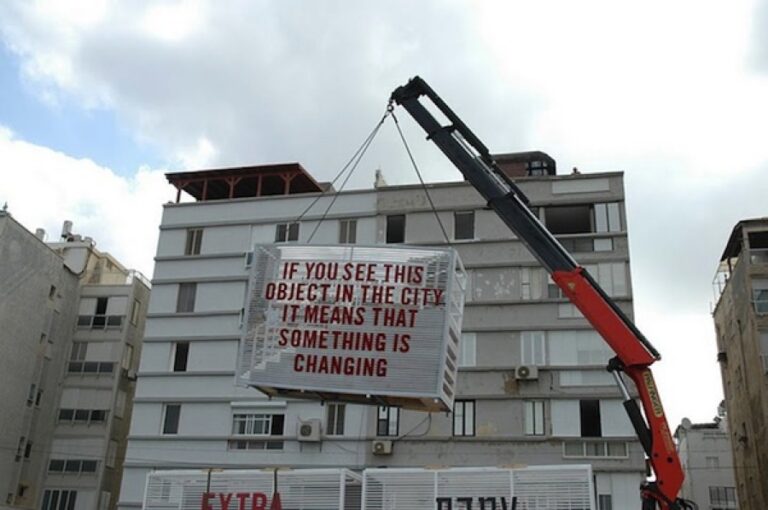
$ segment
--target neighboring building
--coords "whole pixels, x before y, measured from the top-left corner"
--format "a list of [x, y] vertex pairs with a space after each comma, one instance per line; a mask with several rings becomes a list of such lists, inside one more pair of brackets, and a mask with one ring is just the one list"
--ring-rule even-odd
[[733, 454], [739, 504], [742, 510], [762, 510], [768, 507], [768, 399], [768, 218], [742, 220], [734, 227], [721, 258], [717, 278], [719, 297], [713, 314], [717, 334], [718, 358], [720, 362]]
[[[10, 254], [0, 269], [2, 349], [8, 354], [0, 362], [10, 365], [2, 372], [4, 392], [11, 388], [17, 401], [20, 385], [27, 385], [22, 393], [31, 410], [26, 412], [10, 413], [7, 417], [26, 420], [28, 433], [8, 433], [16, 429], [2, 426], [4, 444], [18, 435], [18, 448], [12, 462], [0, 462], [0, 470], [16, 466], [15, 496], [7, 500], [11, 508], [40, 508], [44, 510], [107, 510], [115, 507], [119, 489], [144, 324], [149, 298], [149, 285], [140, 274], [126, 269], [108, 254], [97, 251], [92, 240], [71, 234], [71, 223], [66, 221], [61, 243], [42, 243], [43, 232], [36, 238], [7, 216], [0, 219], [5, 228], [0, 238], [0, 249]], [[36, 354], [38, 368], [32, 369], [27, 352]], [[23, 324], [26, 330], [14, 331], [15, 324]], [[6, 376], [18, 372], [25, 376], [13, 375], [5, 386]], [[25, 382], [30, 376], [37, 379], [31, 386]], [[45, 301], [38, 297], [43, 286]], [[52, 276], [52, 267], [60, 274]]]
[[55, 427], [61, 375], [65, 368], [71, 335], [77, 319], [78, 276], [65, 265], [64, 260], [37, 237], [28, 231], [4, 211], [0, 211], [0, 401], [3, 407], [0, 416], [0, 508], [37, 508], [42, 492], [53, 431]]
[[[195, 197], [195, 202], [166, 204], [161, 224], [151, 300], [119, 508], [140, 508], [148, 472], [158, 469], [297, 467], [302, 468], [346, 467], [359, 471], [365, 467], [482, 466], [591, 464], [596, 476], [597, 498], [603, 510], [637, 509], [645, 468], [644, 455], [623, 408], [619, 392], [604, 365], [613, 354], [522, 245], [467, 182], [432, 184], [427, 187], [440, 217], [470, 276], [464, 318], [463, 350], [454, 412], [429, 414], [384, 407], [370, 407], [331, 402], [268, 399], [255, 390], [233, 386], [251, 252], [255, 243], [285, 242], [446, 245], [445, 240], [421, 186], [387, 186], [379, 175], [376, 188], [318, 196], [327, 186], [318, 184], [297, 164], [167, 174], [171, 184]], [[520, 178], [518, 183], [547, 225], [631, 317], [632, 301], [622, 173], [555, 176], [554, 160], [547, 156], [537, 163], [530, 152], [519, 162], [514, 154], [501, 157], [499, 164]]]
[[728, 432], [723, 403], [714, 421], [710, 423], [693, 424], [685, 417], [675, 431], [679, 454], [685, 474], [685, 480], [681, 490], [681, 497], [698, 503], [700, 509], [722, 510], [739, 508], [737, 502], [731, 443]]

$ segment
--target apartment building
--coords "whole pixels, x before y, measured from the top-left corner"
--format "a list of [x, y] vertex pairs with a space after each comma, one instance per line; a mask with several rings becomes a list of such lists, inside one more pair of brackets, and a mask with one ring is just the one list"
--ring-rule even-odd
[[742, 510], [768, 509], [768, 394], [768, 218], [741, 220], [733, 229], [722, 255], [715, 281], [718, 300], [713, 313], [716, 331], [719, 360], [724, 389], [739, 505]]
[[[9, 413], [1, 419], [23, 421], [26, 433], [4, 425], [1, 429], [4, 444], [19, 436], [16, 452], [3, 447], [1, 455], [11, 453], [14, 459], [0, 462], [0, 469], [16, 469], [10, 481], [7, 502], [11, 508], [41, 508], [45, 510], [107, 510], [115, 507], [119, 489], [145, 317], [149, 299], [149, 282], [138, 273], [128, 270], [110, 255], [96, 250], [94, 240], [71, 233], [71, 222], [66, 222], [59, 242], [45, 244], [42, 230], [35, 237], [6, 214], [0, 248], [10, 254], [4, 261], [0, 278], [3, 304], [0, 319], [5, 355], [1, 359], [9, 368], [2, 371], [4, 391], [17, 400], [23, 395], [27, 409]], [[14, 330], [16, 324], [23, 324], [24, 330]]]
[[55, 426], [60, 377], [64, 370], [69, 341], [77, 319], [78, 276], [65, 265], [63, 259], [42, 241], [42, 234], [32, 235], [6, 211], [0, 211], [0, 314], [0, 401], [4, 405], [0, 417], [0, 508], [35, 508], [42, 494], [52, 433]]
[[681, 497], [698, 503], [700, 508], [721, 509], [738, 509], [731, 443], [727, 427], [724, 401], [718, 408], [718, 416], [710, 423], [693, 423], [685, 417], [675, 431], [675, 436], [681, 461], [685, 474], [685, 479], [681, 491]]
[[[597, 498], [602, 509], [636, 509], [639, 503], [638, 488], [645, 474], [644, 456], [621, 404], [621, 397], [604, 365], [613, 354], [532, 257], [467, 182], [429, 184], [428, 190], [437, 212], [433, 211], [421, 186], [387, 186], [379, 176], [375, 188], [320, 195], [329, 186], [316, 182], [298, 163], [168, 174], [169, 182], [196, 201], [166, 204], [160, 229], [153, 288], [139, 374], [119, 508], [141, 507], [147, 473], [157, 469], [262, 468], [285, 466], [306, 468], [343, 467], [358, 470], [368, 467], [483, 466], [590, 464], [596, 475]], [[362, 406], [339, 402], [268, 399], [256, 390], [233, 386], [250, 260], [255, 243], [355, 244], [366, 245], [397, 243], [455, 247], [469, 274], [456, 402], [452, 413], [423, 413], [390, 407]], [[516, 178], [543, 222], [631, 316], [632, 301], [622, 173], [555, 175], [555, 161], [541, 152], [498, 156], [499, 165]], [[436, 215], [448, 233], [446, 242]]]

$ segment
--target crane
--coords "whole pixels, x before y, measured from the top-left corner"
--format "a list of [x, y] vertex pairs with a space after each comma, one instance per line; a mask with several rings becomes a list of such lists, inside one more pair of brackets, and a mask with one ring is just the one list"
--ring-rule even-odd
[[[661, 355], [643, 335], [632, 321], [605, 292], [588, 272], [578, 264], [530, 209], [528, 199], [520, 189], [496, 164], [488, 149], [422, 78], [417, 76], [391, 93], [390, 108], [396, 104], [403, 107], [427, 134], [427, 138], [435, 144], [483, 197], [489, 206], [528, 248], [569, 300], [573, 303], [616, 354], [608, 363], [607, 369], [612, 373], [622, 395], [624, 407], [655, 476], [655, 480], [643, 483], [641, 489], [642, 510], [685, 510], [697, 508], [694, 503], [677, 497], [685, 477], [650, 367]], [[428, 100], [449, 122], [443, 126], [422, 103], [422, 99]], [[628, 389], [624, 376], [631, 380], [637, 388], [643, 411]]]

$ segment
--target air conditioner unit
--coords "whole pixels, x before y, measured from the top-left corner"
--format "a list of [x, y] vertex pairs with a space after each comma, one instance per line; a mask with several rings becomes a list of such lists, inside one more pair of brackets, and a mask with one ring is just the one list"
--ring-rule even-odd
[[131, 369], [126, 371], [126, 376], [128, 380], [135, 381], [137, 378], [137, 374], [135, 370]]
[[392, 440], [374, 440], [372, 443], [372, 453], [375, 455], [390, 455], [392, 452]]
[[306, 421], [300, 421], [298, 425], [297, 435], [298, 441], [311, 442], [318, 442], [322, 439], [320, 437], [321, 421], [318, 419], [311, 419]]
[[515, 378], [518, 380], [533, 380], [538, 379], [538, 367], [534, 366], [518, 366], [515, 371]]

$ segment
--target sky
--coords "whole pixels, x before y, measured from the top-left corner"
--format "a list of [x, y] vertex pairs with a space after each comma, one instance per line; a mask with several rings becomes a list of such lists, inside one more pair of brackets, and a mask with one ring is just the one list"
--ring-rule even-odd
[[[542, 149], [556, 159], [560, 172], [624, 171], [636, 322], [664, 357], [653, 367], [672, 428], [683, 418], [710, 422], [722, 397], [711, 310], [714, 297], [711, 283], [726, 240], [739, 219], [767, 216], [768, 50], [768, 1], [650, 1], [639, 3], [608, 1], [519, 1], [397, 0], [389, 2], [205, 0], [175, 1], [11, 0], [0, 2], [0, 201], [27, 229], [46, 228], [49, 241], [58, 238], [63, 220], [73, 220], [75, 232], [88, 236], [127, 265], [151, 276], [162, 204], [176, 197], [163, 175], [168, 171], [298, 161], [320, 181], [332, 179], [381, 117], [391, 90], [416, 74], [426, 79], [494, 153]], [[391, 185], [418, 182], [393, 127], [386, 124], [347, 187], [370, 188], [377, 168]], [[459, 180], [459, 175], [402, 110], [401, 123], [427, 182]]]

